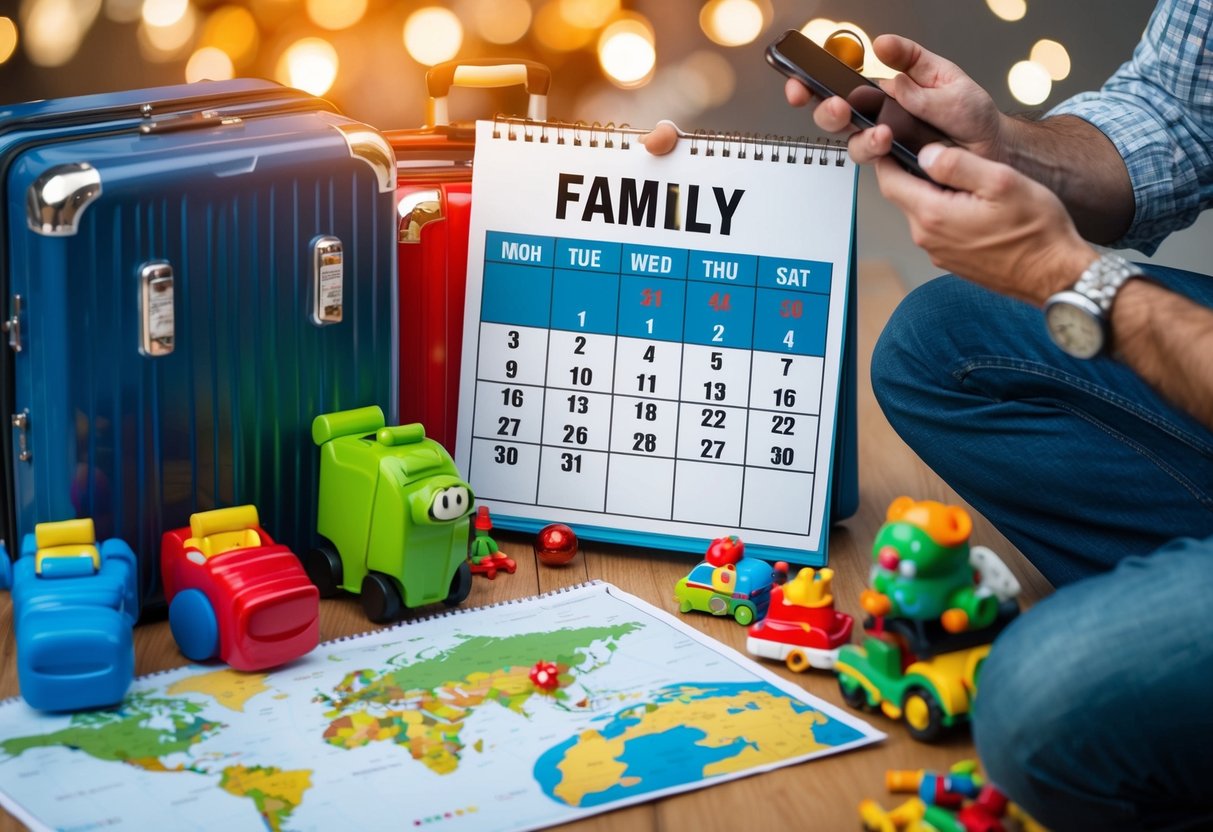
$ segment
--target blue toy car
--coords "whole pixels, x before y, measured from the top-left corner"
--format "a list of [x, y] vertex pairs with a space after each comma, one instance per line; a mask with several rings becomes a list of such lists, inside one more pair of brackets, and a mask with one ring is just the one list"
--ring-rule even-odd
[[714, 539], [708, 548], [705, 560], [693, 568], [689, 574], [678, 581], [674, 593], [680, 612], [702, 611], [718, 616], [730, 616], [739, 624], [746, 626], [766, 615], [770, 603], [771, 589], [778, 576], [775, 568], [761, 559], [744, 556], [744, 544], [736, 535]]
[[91, 518], [39, 524], [23, 539], [20, 556], [13, 564], [0, 544], [0, 588], [11, 587], [19, 685], [23, 698], [34, 708], [49, 711], [67, 711], [115, 705], [121, 701], [134, 677], [134, 656], [132, 629], [139, 612], [136, 557], [129, 546], [117, 538], [97, 544]]

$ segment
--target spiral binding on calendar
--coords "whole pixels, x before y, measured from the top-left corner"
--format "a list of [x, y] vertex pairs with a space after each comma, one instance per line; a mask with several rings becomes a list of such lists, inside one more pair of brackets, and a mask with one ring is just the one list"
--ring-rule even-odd
[[[759, 162], [845, 166], [848, 160], [845, 142], [819, 137], [812, 139], [806, 136], [795, 137], [772, 134], [697, 130], [679, 132], [679, 136], [690, 143], [690, 155], [714, 156]], [[651, 130], [623, 124], [591, 122], [542, 121], [519, 117], [499, 115], [494, 118], [493, 137], [516, 141], [629, 150], [633, 139], [647, 134]]]

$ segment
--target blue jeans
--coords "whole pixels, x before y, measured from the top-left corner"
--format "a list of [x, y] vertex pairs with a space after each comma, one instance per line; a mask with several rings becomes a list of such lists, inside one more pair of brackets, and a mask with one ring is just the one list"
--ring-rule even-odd
[[[1213, 751], [1213, 630], [1204, 607], [1213, 592], [1213, 432], [1165, 401], [1126, 366], [1108, 358], [1085, 361], [1068, 358], [1049, 341], [1039, 309], [946, 276], [910, 292], [887, 324], [871, 360], [874, 392], [889, 421], [911, 448], [969, 503], [991, 521], [1056, 587], [1071, 583], [1031, 610], [999, 638], [984, 670], [974, 716], [974, 733], [986, 770], [1012, 797], [1054, 829], [1167, 828], [1213, 809], [1213, 767], [1205, 761]], [[1213, 307], [1213, 277], [1150, 266], [1152, 277], [1204, 305]]]

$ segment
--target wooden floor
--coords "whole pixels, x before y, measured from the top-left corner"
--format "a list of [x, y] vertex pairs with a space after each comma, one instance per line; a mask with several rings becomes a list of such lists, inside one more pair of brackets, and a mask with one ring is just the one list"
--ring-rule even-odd
[[[742, 821], [745, 828], [769, 830], [843, 830], [860, 828], [856, 807], [861, 799], [871, 797], [890, 807], [905, 797], [884, 794], [884, 772], [889, 768], [943, 769], [975, 754], [964, 733], [934, 747], [912, 741], [902, 726], [879, 715], [865, 716], [890, 737], [876, 746], [605, 814], [562, 828], [584, 832], [592, 830], [734, 832]], [[900, 495], [954, 502], [960, 501], [893, 433], [872, 397], [866, 375], [872, 344], [905, 289], [890, 266], [874, 261], [859, 264], [859, 364], [860, 508], [856, 516], [830, 531], [830, 566], [835, 570], [834, 593], [840, 609], [859, 617], [858, 596], [866, 583], [871, 542], [890, 501]], [[594, 578], [606, 580], [666, 610], [677, 611], [672, 599], [673, 587], [698, 557], [585, 543], [577, 559], [561, 569], [536, 564], [528, 537], [501, 532], [496, 538], [519, 563], [518, 573], [490, 581], [477, 577], [467, 607], [532, 595]], [[987, 545], [1002, 555], [1023, 586], [1025, 607], [1049, 592], [1048, 583], [976, 513], [972, 542]], [[137, 673], [142, 674], [183, 664], [166, 623], [139, 626], [136, 633]], [[329, 639], [369, 629], [356, 599], [346, 598], [322, 602], [322, 639]], [[6, 592], [0, 596], [0, 697], [18, 693], [10, 603]], [[683, 620], [744, 653], [745, 629], [730, 621], [693, 612]], [[821, 697], [844, 708], [833, 676], [819, 671], [796, 675], [777, 663], [767, 667]], [[0, 832], [22, 828], [13, 818], [0, 812]]]

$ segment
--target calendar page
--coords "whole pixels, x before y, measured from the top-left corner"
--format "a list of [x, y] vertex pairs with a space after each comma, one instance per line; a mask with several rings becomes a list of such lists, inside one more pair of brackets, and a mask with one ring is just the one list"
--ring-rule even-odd
[[578, 126], [497, 121], [477, 124], [456, 459], [480, 503], [488, 505], [497, 527], [533, 531], [552, 521], [569, 524], [582, 538], [702, 552], [712, 538], [731, 533], [743, 538], [749, 554], [817, 566], [825, 560], [857, 172], [841, 147], [701, 135], [683, 138], [672, 154], [654, 158], [630, 133]]

